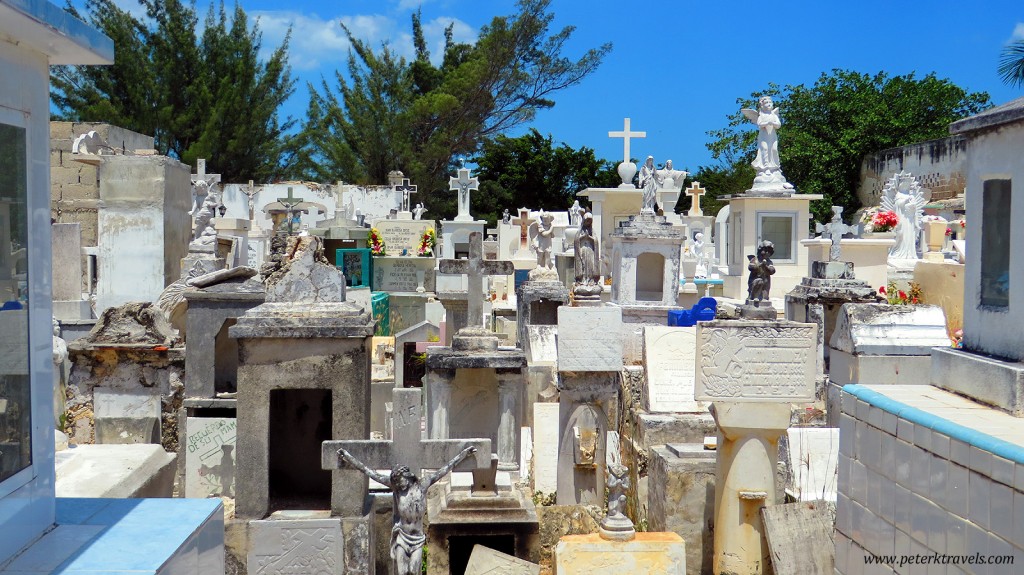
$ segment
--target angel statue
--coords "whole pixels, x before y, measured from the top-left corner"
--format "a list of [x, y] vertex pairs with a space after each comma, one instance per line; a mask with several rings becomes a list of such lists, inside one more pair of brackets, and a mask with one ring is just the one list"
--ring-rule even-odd
[[742, 114], [759, 128], [757, 152], [755, 159], [751, 164], [757, 172], [754, 182], [753, 189], [781, 189], [790, 190], [794, 187], [787, 182], [782, 172], [778, 144], [778, 130], [781, 125], [778, 108], [775, 107], [770, 96], [762, 96], [758, 101], [758, 110], [746, 109], [741, 110]]
[[381, 474], [369, 468], [342, 448], [338, 450], [339, 458], [352, 467], [360, 471], [375, 481], [391, 489], [393, 494], [393, 524], [390, 548], [395, 575], [418, 575], [422, 570], [423, 548], [426, 538], [423, 532], [423, 520], [426, 509], [427, 492], [431, 486], [446, 475], [467, 457], [476, 451], [475, 447], [469, 446], [435, 473], [421, 480], [405, 466], [396, 466], [389, 475]]
[[924, 191], [914, 177], [909, 172], [900, 172], [888, 180], [883, 189], [881, 201], [881, 208], [896, 213], [898, 220], [894, 229], [896, 242], [889, 251], [889, 258], [910, 260], [918, 258], [917, 251], [917, 243], [922, 225], [923, 209], [927, 202], [924, 196]]

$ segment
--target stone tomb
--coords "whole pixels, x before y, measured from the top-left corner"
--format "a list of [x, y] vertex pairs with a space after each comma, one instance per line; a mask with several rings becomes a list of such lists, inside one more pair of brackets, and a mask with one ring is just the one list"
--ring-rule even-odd
[[650, 530], [677, 533], [686, 543], [687, 574], [694, 575], [711, 572], [713, 548], [716, 454], [715, 450], [705, 450], [703, 443], [673, 443], [650, 447], [648, 465], [647, 517]]
[[370, 386], [370, 342], [374, 323], [367, 312], [344, 300], [344, 278], [337, 269], [323, 262], [319, 237], [290, 237], [288, 252], [295, 255], [283, 268], [268, 279], [267, 302], [246, 312], [228, 332], [239, 341], [237, 473], [236, 515], [241, 518], [261, 519], [272, 511], [283, 509], [330, 509], [333, 514], [361, 518], [367, 479], [357, 471], [323, 471], [320, 464], [320, 442], [336, 439], [363, 439], [369, 436]]
[[395, 387], [423, 387], [422, 379], [425, 372], [425, 356], [421, 356], [416, 350], [417, 344], [425, 342], [435, 342], [440, 346], [440, 329], [435, 325], [427, 321], [423, 321], [398, 333], [395, 337]]
[[516, 290], [518, 310], [517, 323], [518, 346], [524, 348], [529, 325], [557, 325], [557, 311], [560, 306], [569, 304], [569, 291], [564, 284], [556, 279], [555, 281], [527, 281], [520, 284]]
[[648, 306], [675, 307], [678, 301], [681, 250], [685, 237], [678, 229], [667, 222], [663, 216], [642, 215], [633, 217], [614, 231], [611, 235], [612, 253], [612, 269], [617, 271], [612, 286], [611, 302], [625, 306]]
[[184, 496], [191, 498], [202, 498], [214, 496], [235, 497], [235, 456], [237, 423], [235, 418], [211, 417], [186, 417], [185, 422], [184, 443], [181, 448], [184, 455]]

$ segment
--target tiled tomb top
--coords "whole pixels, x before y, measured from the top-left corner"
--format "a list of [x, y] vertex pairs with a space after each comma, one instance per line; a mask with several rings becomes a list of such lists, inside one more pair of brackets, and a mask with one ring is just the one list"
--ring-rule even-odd
[[[909, 385], [873, 385], [851, 384], [843, 387], [843, 391], [855, 397], [861, 402], [895, 415], [899, 418], [943, 434], [977, 448], [1015, 462], [1019, 465], [1024, 465], [1024, 418], [1017, 418], [984, 405], [931, 386]], [[844, 412], [852, 412], [844, 406]]]

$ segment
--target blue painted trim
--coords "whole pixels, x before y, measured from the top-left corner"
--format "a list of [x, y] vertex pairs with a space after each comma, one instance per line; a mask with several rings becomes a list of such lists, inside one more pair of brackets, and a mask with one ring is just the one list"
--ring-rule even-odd
[[76, 18], [59, 6], [46, 0], [0, 0], [0, 4], [3, 4], [48, 27], [82, 49], [87, 50], [112, 63], [114, 59], [114, 41], [98, 30]]
[[846, 384], [842, 390], [873, 406], [893, 414], [916, 425], [920, 425], [1009, 460], [1024, 465], [1024, 447], [1006, 441], [950, 421], [946, 419], [892, 399], [876, 391], [868, 389], [859, 384]]

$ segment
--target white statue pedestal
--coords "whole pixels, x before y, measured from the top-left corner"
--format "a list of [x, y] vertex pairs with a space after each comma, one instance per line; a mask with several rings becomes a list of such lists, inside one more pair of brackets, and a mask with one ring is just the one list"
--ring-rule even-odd
[[396, 215], [396, 220], [413, 220], [413, 215], [411, 211], [399, 211]]
[[715, 402], [710, 410], [718, 426], [718, 437], [715, 492], [715, 526], [713, 572], [758, 575], [765, 572], [764, 566], [770, 563], [769, 551], [760, 512], [761, 508], [778, 504], [775, 471], [778, 459], [778, 440], [789, 427], [791, 408], [789, 403], [737, 403]]

